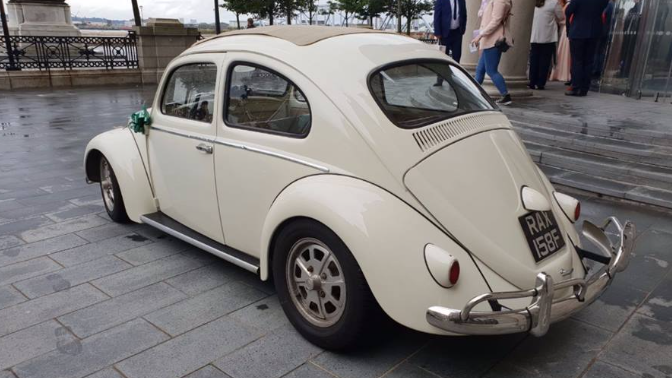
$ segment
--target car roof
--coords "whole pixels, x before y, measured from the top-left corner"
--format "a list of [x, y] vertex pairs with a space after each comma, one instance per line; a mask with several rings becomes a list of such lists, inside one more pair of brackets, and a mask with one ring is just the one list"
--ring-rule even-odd
[[[365, 77], [373, 69], [382, 65], [403, 60], [434, 58], [447, 60], [448, 56], [436, 47], [405, 35], [368, 29], [315, 26], [293, 26], [284, 26], [262, 27], [240, 31], [225, 33], [197, 43], [182, 53], [180, 57], [208, 53], [251, 53], [265, 56], [288, 65], [312, 79], [322, 77], [346, 83], [342, 79], [349, 77]], [[289, 41], [291, 37], [296, 42], [308, 44], [299, 44]]]
[[323, 40], [339, 36], [354, 34], [376, 33], [391, 34], [385, 31], [361, 28], [316, 26], [296, 25], [273, 25], [275, 26], [260, 27], [238, 30], [223, 33], [198, 42], [194, 46], [208, 42], [213, 40], [227, 37], [245, 35], [258, 35], [282, 39], [298, 46], [305, 46], [313, 44]]

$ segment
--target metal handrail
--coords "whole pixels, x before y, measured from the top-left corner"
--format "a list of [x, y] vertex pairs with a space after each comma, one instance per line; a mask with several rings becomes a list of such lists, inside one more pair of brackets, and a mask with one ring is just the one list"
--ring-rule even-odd
[[0, 69], [43, 70], [62, 69], [67, 70], [92, 68], [107, 69], [132, 69], [139, 68], [136, 34], [132, 31], [123, 37], [92, 37], [38, 36], [9, 36], [9, 44], [6, 37], [2, 36], [3, 42], [0, 47]]

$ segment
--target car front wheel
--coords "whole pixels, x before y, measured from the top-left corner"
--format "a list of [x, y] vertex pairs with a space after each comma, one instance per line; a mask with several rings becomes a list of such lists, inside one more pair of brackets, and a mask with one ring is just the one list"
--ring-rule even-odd
[[104, 205], [109, 216], [114, 222], [125, 223], [129, 221], [125, 208], [120, 188], [113, 170], [107, 159], [103, 155], [100, 160], [100, 184]]
[[368, 326], [372, 317], [378, 314], [376, 303], [361, 270], [354, 257], [340, 238], [324, 225], [310, 220], [301, 220], [290, 224], [281, 231], [275, 243], [273, 263], [273, 272], [276, 289], [284, 311], [292, 324], [307, 340], [325, 349], [337, 350], [356, 346], [363, 338], [363, 334], [369, 330]]

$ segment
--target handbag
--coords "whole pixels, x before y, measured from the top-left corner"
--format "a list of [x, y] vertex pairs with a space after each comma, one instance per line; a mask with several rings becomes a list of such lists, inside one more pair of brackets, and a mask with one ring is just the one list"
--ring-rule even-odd
[[511, 9], [509, 9], [509, 12], [506, 18], [503, 23], [503, 37], [495, 42], [495, 46], [494, 47], [498, 49], [500, 52], [505, 53], [513, 46], [507, 42], [506, 33], [506, 28], [509, 20], [512, 14], [511, 13]]

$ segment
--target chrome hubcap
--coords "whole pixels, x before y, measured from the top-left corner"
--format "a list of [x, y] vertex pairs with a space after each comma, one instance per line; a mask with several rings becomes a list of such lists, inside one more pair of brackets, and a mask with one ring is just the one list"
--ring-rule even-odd
[[112, 185], [111, 170], [109, 164], [107, 160], [103, 158], [101, 165], [101, 185], [103, 198], [108, 210], [113, 211], [115, 202], [114, 198], [113, 183]]
[[336, 257], [328, 247], [318, 240], [310, 238], [304, 238], [295, 243], [290, 251], [286, 267], [287, 284], [294, 304], [305, 319], [319, 327], [329, 327], [336, 323], [342, 316], [345, 308], [346, 298], [345, 278], [341, 267]]

